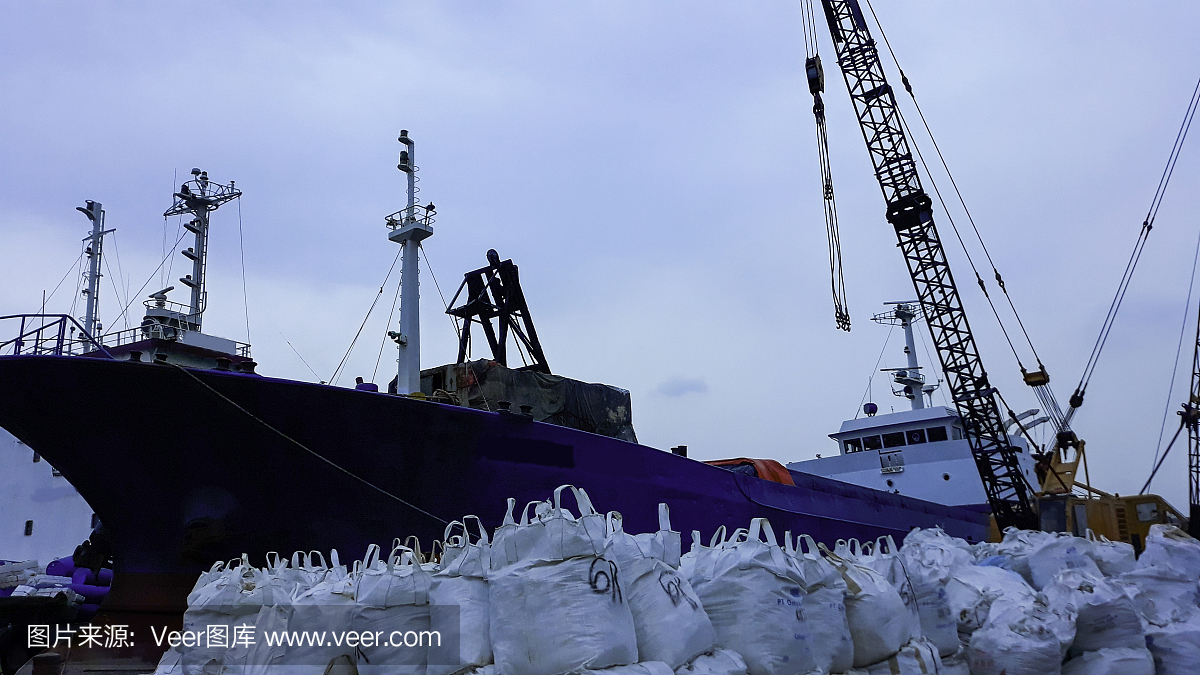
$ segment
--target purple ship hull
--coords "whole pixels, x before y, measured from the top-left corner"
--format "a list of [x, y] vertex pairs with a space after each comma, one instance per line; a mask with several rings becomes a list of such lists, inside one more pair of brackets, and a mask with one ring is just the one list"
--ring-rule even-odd
[[534, 421], [519, 415], [494, 413], [383, 394], [228, 372], [94, 358], [42, 356], [0, 356], [0, 425], [40, 453], [78, 489], [113, 536], [116, 579], [106, 606], [179, 613], [197, 571], [248, 552], [259, 563], [268, 551], [338, 550], [343, 562], [363, 555], [368, 545], [417, 534], [425, 544], [441, 537], [445, 522], [473, 513], [491, 528], [500, 524], [508, 496], [523, 503], [547, 498], [555, 487], [568, 483], [586, 488], [598, 508], [621, 510], [628, 532], [657, 530], [657, 503], [669, 504], [674, 529], [710, 536], [718, 526], [739, 527], [760, 516], [769, 518], [777, 531], [803, 532], [831, 545], [838, 538], [872, 539], [889, 534], [899, 539], [913, 527], [941, 527], [951, 534], [976, 541], [984, 539], [988, 516], [795, 472], [794, 487], [739, 474], [642, 445]]

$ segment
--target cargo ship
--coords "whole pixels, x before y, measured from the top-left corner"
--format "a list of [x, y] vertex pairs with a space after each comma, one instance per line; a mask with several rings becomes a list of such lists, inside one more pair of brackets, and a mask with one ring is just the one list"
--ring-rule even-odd
[[[598, 506], [620, 509], [631, 531], [655, 529], [658, 502], [669, 504], [675, 528], [708, 536], [718, 527], [767, 516], [779, 530], [808, 533], [820, 541], [905, 534], [913, 527], [934, 527], [977, 542], [986, 535], [986, 514], [783, 468], [771, 460], [739, 459], [707, 464], [687, 457], [684, 449], [660, 450], [636, 443], [628, 391], [553, 375], [544, 367], [509, 368], [504, 362], [503, 339], [509, 332], [527, 343], [532, 332], [503, 315], [520, 289], [506, 284], [502, 269], [517, 269], [493, 254], [477, 275], [483, 287], [468, 285], [462, 309], [483, 327], [493, 347], [493, 359], [469, 360], [462, 349], [457, 363], [420, 370], [416, 253], [419, 242], [432, 234], [433, 209], [416, 202], [410, 176], [409, 205], [386, 218], [389, 239], [404, 246], [401, 329], [392, 334], [401, 355], [392, 393], [365, 382], [349, 388], [260, 375], [249, 346], [203, 332], [204, 282], [209, 216], [240, 193], [233, 184], [219, 184], [199, 169], [180, 187], [167, 214], [183, 214], [196, 241], [181, 253], [192, 261], [192, 273], [179, 280], [190, 289], [191, 303], [173, 303], [168, 287], [150, 295], [140, 327], [102, 335], [91, 309], [82, 323], [72, 316], [43, 314], [0, 317], [8, 332], [0, 343], [0, 425], [77, 488], [105, 532], [92, 543], [106, 547], [116, 573], [102, 616], [177, 618], [199, 570], [246, 553], [257, 561], [269, 551], [338, 550], [344, 560], [360, 557], [369, 545], [415, 534], [425, 543], [440, 538], [448, 521], [473, 513], [490, 526], [499, 526], [509, 496], [521, 504], [544, 499], [560, 484], [584, 486]], [[404, 132], [401, 170], [412, 166], [412, 142]], [[102, 251], [98, 239], [89, 252], [94, 263]], [[491, 319], [500, 321], [498, 352]]]

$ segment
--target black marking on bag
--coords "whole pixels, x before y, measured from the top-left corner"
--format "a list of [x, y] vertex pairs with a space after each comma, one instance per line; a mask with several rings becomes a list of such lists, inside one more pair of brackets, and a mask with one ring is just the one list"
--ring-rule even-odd
[[661, 586], [671, 601], [674, 606], [678, 606], [681, 601], [685, 601], [695, 610], [699, 609], [698, 603], [690, 597], [684, 591], [681, 578], [672, 572], [664, 570], [661, 571], [658, 579]]
[[623, 596], [619, 585], [618, 574], [618, 568], [616, 564], [603, 558], [596, 558], [592, 563], [589, 570], [589, 583], [594, 593], [609, 594], [614, 602], [623, 603]]

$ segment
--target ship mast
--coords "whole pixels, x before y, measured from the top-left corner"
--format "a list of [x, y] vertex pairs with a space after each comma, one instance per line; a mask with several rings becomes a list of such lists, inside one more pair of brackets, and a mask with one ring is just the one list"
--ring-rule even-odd
[[406, 147], [400, 153], [398, 169], [407, 175], [407, 204], [404, 210], [389, 215], [385, 220], [390, 230], [387, 238], [402, 245], [400, 332], [388, 334], [397, 342], [399, 352], [396, 394], [420, 393], [420, 340], [418, 251], [421, 241], [431, 236], [434, 208], [433, 203], [420, 208], [417, 203], [416, 171], [414, 143], [406, 130], [401, 130], [398, 141]]
[[175, 202], [163, 215], [167, 217], [177, 215], [192, 215], [192, 220], [185, 223], [184, 227], [195, 234], [194, 246], [180, 252], [192, 261], [192, 273], [178, 280], [191, 289], [190, 305], [186, 319], [190, 330], [200, 331], [202, 315], [206, 305], [205, 279], [208, 233], [210, 214], [224, 204], [241, 196], [241, 192], [236, 189], [232, 180], [227, 186], [209, 180], [207, 172], [194, 167], [190, 173], [196, 178], [181, 185], [179, 192], [174, 194]]
[[921, 374], [915, 348], [913, 323], [921, 317], [919, 305], [914, 301], [886, 303], [894, 306], [892, 310], [875, 316], [871, 319], [877, 323], [902, 326], [905, 336], [905, 353], [907, 357], [907, 368], [888, 368], [882, 370], [893, 373], [893, 381], [901, 388], [894, 391], [895, 395], [910, 399], [912, 410], [924, 409], [925, 405], [924, 395], [933, 393], [937, 385], [926, 385], [924, 375]]
[[83, 326], [91, 338], [98, 340], [102, 329], [98, 312], [101, 271], [103, 236], [114, 231], [103, 229], [104, 213], [101, 203], [87, 200], [86, 207], [75, 207], [88, 217], [92, 225], [91, 234], [82, 241], [87, 242], [85, 250], [89, 261], [89, 268], [86, 274], [87, 288], [82, 291], [86, 298], [86, 306]]

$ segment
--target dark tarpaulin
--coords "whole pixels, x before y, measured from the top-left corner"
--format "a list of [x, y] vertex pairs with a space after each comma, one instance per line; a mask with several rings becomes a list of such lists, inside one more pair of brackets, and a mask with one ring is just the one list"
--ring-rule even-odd
[[510, 401], [512, 412], [519, 413], [522, 405], [530, 406], [535, 420], [637, 443], [631, 417], [631, 397], [629, 391], [609, 385], [583, 382], [561, 376], [508, 368], [490, 360], [481, 359], [461, 364], [452, 364], [422, 371], [421, 392], [437, 400], [441, 391], [455, 403], [478, 409], [496, 411], [498, 402]]

